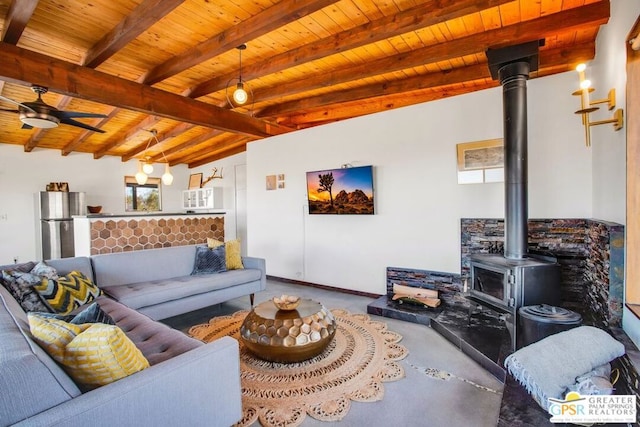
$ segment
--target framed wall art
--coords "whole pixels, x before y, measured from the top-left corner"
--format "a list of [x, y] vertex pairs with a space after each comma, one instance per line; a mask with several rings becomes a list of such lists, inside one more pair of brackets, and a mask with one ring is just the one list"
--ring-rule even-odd
[[202, 183], [203, 173], [196, 173], [190, 175], [189, 180], [188, 189], [197, 189], [201, 188]]
[[456, 144], [457, 154], [458, 183], [461, 184], [500, 182], [504, 182], [504, 157], [503, 138]]

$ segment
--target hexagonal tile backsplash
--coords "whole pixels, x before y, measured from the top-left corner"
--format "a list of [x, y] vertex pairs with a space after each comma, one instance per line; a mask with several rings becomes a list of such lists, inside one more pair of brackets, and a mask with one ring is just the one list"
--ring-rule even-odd
[[91, 255], [176, 246], [206, 243], [207, 238], [215, 238], [224, 242], [224, 217], [187, 217], [185, 218], [153, 218], [137, 219], [129, 218], [97, 219], [92, 221], [90, 226], [91, 240]]

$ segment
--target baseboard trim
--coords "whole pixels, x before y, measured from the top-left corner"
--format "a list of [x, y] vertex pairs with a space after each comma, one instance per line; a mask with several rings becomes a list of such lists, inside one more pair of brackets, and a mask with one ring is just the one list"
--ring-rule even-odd
[[325, 285], [302, 281], [291, 279], [283, 278], [275, 276], [267, 275], [267, 279], [282, 281], [282, 282], [311, 287], [354, 295], [372, 298], [377, 299], [382, 295], [360, 291], [341, 288]]

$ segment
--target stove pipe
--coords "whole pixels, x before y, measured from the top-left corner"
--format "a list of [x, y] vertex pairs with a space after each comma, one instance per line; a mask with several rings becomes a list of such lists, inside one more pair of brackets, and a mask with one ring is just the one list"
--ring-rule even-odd
[[528, 249], [528, 199], [527, 134], [527, 81], [530, 71], [538, 70], [538, 50], [540, 42], [536, 41], [515, 46], [498, 49], [488, 49], [487, 54], [489, 65], [493, 78], [498, 78], [503, 88], [504, 145], [505, 207], [505, 233], [504, 256], [508, 259], [522, 259], [527, 257]]
[[509, 259], [521, 259], [526, 257], [528, 250], [528, 200], [527, 135], [527, 81], [529, 74], [529, 62], [523, 61], [509, 64], [499, 69], [500, 82], [503, 87], [504, 138], [505, 210], [505, 233], [504, 256]]

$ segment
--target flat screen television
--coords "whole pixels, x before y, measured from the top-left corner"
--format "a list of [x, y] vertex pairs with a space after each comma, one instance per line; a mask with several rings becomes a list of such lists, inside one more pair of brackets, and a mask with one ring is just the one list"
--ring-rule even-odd
[[363, 166], [361, 167], [352, 167], [306, 172], [307, 191], [309, 214], [361, 214], [370, 215], [374, 213], [373, 166]]

